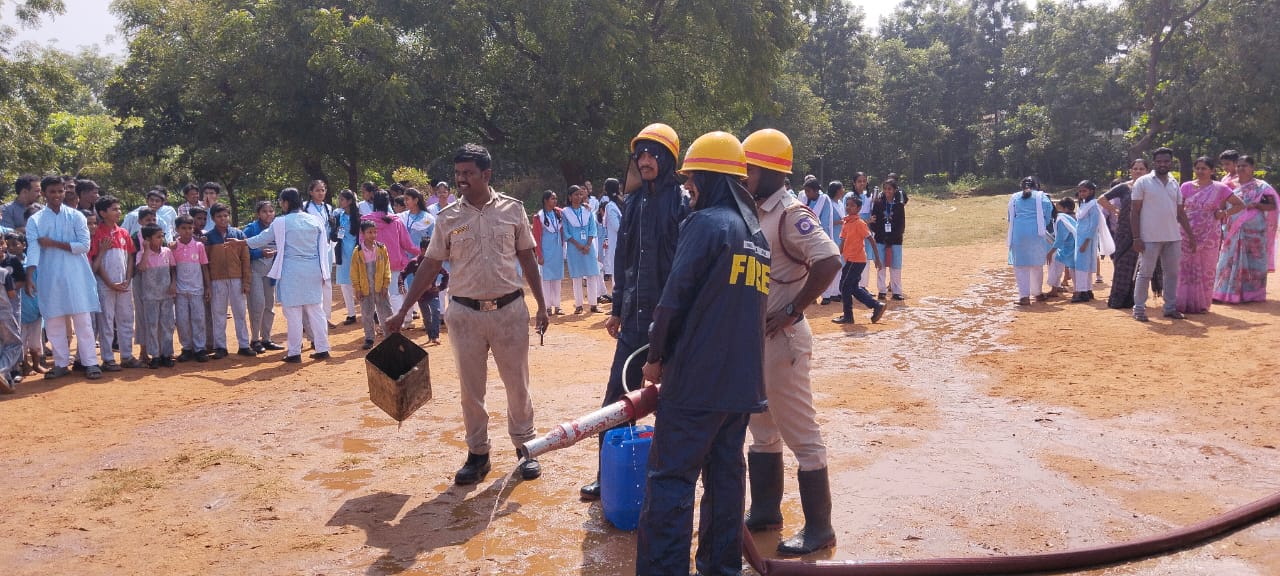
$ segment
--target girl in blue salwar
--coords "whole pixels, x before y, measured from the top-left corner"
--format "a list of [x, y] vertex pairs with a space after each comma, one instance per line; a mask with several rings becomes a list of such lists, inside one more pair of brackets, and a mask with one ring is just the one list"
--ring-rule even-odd
[[564, 222], [563, 234], [568, 244], [566, 251], [569, 275], [573, 289], [575, 304], [575, 314], [581, 314], [583, 310], [583, 293], [582, 280], [586, 279], [587, 304], [593, 313], [600, 312], [597, 305], [599, 286], [597, 281], [600, 274], [595, 238], [600, 234], [595, 216], [585, 204], [586, 190], [577, 186], [572, 186], [569, 192], [570, 206], [563, 210]]
[[562, 315], [561, 302], [561, 288], [565, 271], [565, 259], [564, 218], [562, 211], [557, 206], [557, 196], [552, 190], [545, 190], [542, 197], [542, 209], [533, 216], [533, 234], [537, 241], [536, 254], [543, 285], [544, 297], [551, 314]]
[[1095, 200], [1097, 185], [1088, 180], [1083, 180], [1077, 187], [1078, 206], [1076, 216], [1075, 246], [1076, 250], [1072, 280], [1075, 292], [1071, 302], [1076, 303], [1093, 301], [1092, 280], [1098, 269], [1099, 255], [1109, 255], [1114, 252], [1114, 245], [1110, 239], [1110, 234], [1101, 208]]
[[1060, 200], [1057, 204], [1057, 213], [1054, 218], [1054, 226], [1053, 243], [1048, 254], [1049, 262], [1049, 276], [1050, 292], [1045, 296], [1056, 296], [1064, 291], [1062, 284], [1065, 271], [1075, 267], [1076, 249], [1075, 236], [1077, 225], [1074, 215], [1075, 211], [1075, 201], [1068, 197]]

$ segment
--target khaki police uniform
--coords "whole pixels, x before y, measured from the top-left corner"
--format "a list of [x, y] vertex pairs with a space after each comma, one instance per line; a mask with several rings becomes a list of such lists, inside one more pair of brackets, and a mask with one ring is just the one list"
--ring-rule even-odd
[[522, 202], [490, 189], [490, 200], [478, 208], [462, 198], [440, 210], [435, 229], [426, 251], [427, 258], [450, 262], [450, 296], [453, 301], [445, 314], [457, 367], [467, 446], [472, 454], [488, 454], [490, 450], [487, 427], [489, 418], [485, 405], [488, 354], [491, 350], [506, 392], [508, 403], [508, 432], [516, 448], [535, 437], [533, 408], [530, 396], [528, 359], [530, 314], [523, 297], [517, 295], [523, 285], [523, 279], [518, 270], [516, 252], [535, 247], [530, 223]]
[[[826, 467], [826, 449], [816, 417], [810, 382], [810, 368], [812, 353], [812, 335], [807, 319], [802, 319], [765, 340], [765, 383], [769, 411], [752, 416], [749, 427], [753, 440], [750, 452], [781, 453], [784, 442], [796, 456], [801, 470], [808, 471]], [[771, 316], [782, 312], [801, 290], [808, 276], [808, 267], [815, 262], [840, 254], [838, 247], [825, 233], [814, 215], [799, 200], [780, 190], [758, 207], [760, 224], [772, 250], [767, 314]]]

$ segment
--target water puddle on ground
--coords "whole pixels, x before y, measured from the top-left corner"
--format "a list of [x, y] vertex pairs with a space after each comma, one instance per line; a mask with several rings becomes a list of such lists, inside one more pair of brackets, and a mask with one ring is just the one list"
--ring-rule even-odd
[[398, 424], [395, 420], [385, 416], [362, 416], [360, 427], [374, 429], [395, 426]]
[[353, 454], [372, 453], [377, 452], [377, 448], [374, 447], [371, 441], [363, 439], [353, 438], [341, 438], [341, 449], [344, 453]]
[[306, 475], [302, 478], [307, 481], [319, 482], [324, 488], [349, 492], [365, 487], [373, 476], [373, 471], [369, 469], [354, 469], [345, 471], [325, 472], [313, 472]]
[[[878, 423], [873, 415], [854, 413], [824, 430], [833, 463], [855, 463], [832, 471], [835, 522], [842, 542], [860, 544], [838, 548], [836, 559], [921, 558], [941, 556], [1032, 553], [1109, 543], [1118, 535], [1149, 535], [1176, 527], [1167, 520], [1128, 509], [1122, 499], [1052, 468], [1053, 455], [1066, 454], [1128, 472], [1137, 480], [1130, 489], [1170, 489], [1200, 495], [1205, 485], [1216, 485], [1227, 467], [1204, 470], [1204, 439], [1169, 437], [1169, 426], [1126, 419], [1092, 420], [1067, 409], [987, 396], [984, 386], [989, 377], [966, 362], [973, 356], [1014, 350], [1000, 341], [1017, 314], [1010, 295], [1015, 293], [1011, 272], [1005, 270], [978, 276], [979, 281], [957, 297], [927, 297], [889, 311], [885, 319], [893, 328], [868, 336], [858, 331], [814, 336], [813, 380], [827, 382], [872, 377], [928, 400], [937, 416], [928, 421], [895, 426]], [[819, 403], [854, 403], [854, 399], [841, 397], [843, 386], [823, 386], [815, 390]], [[906, 438], [889, 444], [880, 441], [889, 436]]]

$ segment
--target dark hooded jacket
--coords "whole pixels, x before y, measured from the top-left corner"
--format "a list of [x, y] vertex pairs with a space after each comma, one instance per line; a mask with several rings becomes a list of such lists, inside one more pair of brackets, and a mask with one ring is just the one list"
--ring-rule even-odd
[[764, 333], [770, 259], [769, 246], [741, 183], [730, 176], [707, 172], [695, 172], [700, 196], [697, 208], [683, 223], [673, 266], [655, 314], [649, 359], [664, 361], [661, 398], [684, 408], [728, 412], [763, 412], [766, 407], [764, 380]]
[[622, 216], [615, 259], [612, 315], [621, 317], [620, 339], [632, 347], [639, 347], [647, 341], [648, 330], [660, 295], [671, 271], [681, 223], [690, 212], [675, 176], [675, 159], [667, 149], [658, 146], [659, 175], [652, 183], [644, 182], [639, 189], [628, 195], [622, 208]]

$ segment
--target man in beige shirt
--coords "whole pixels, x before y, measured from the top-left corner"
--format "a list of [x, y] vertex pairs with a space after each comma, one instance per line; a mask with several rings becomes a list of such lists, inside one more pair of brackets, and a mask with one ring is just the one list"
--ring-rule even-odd
[[751, 416], [749, 427], [753, 441], [747, 454], [752, 506], [745, 521], [751, 531], [777, 530], [782, 527], [783, 445], [791, 449], [799, 464], [798, 478], [805, 525], [798, 534], [779, 543], [778, 554], [786, 556], [803, 555], [835, 545], [835, 535], [831, 522], [831, 502], [825, 445], [816, 417], [809, 376], [813, 337], [803, 312], [835, 278], [841, 267], [838, 247], [824, 231], [815, 215], [800, 201], [785, 192], [784, 179], [791, 172], [793, 152], [789, 138], [779, 130], [765, 129], [748, 136], [743, 145], [747, 157], [748, 189], [756, 199], [761, 227], [772, 251], [766, 321], [764, 378], [769, 411]]
[[[490, 156], [486, 148], [468, 143], [454, 156], [455, 176], [461, 200], [441, 209], [423, 262], [399, 310], [386, 323], [387, 332], [399, 332], [406, 314], [433, 283], [444, 261], [450, 261], [450, 305], [445, 315], [450, 332], [460, 383], [460, 394], [469, 455], [463, 467], [455, 473], [455, 484], [468, 485], [481, 482], [490, 470], [488, 427], [489, 418], [485, 406], [488, 353], [491, 349], [508, 398], [508, 432], [516, 448], [535, 437], [528, 368], [529, 332], [518, 328], [529, 324], [529, 312], [523, 298], [522, 280], [517, 270], [517, 260], [536, 302], [536, 331], [544, 334], [548, 323], [530, 223], [522, 203], [489, 187], [492, 174]], [[537, 460], [528, 459], [518, 467], [523, 479], [537, 479], [542, 471]]]

